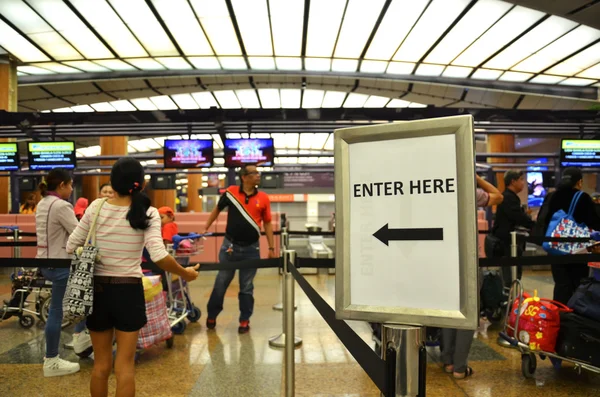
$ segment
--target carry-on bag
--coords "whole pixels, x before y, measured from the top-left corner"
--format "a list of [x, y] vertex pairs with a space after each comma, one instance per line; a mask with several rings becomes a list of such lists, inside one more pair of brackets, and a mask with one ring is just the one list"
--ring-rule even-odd
[[589, 279], [582, 280], [582, 282], [568, 302], [568, 307], [572, 309], [576, 313], [585, 317], [598, 321], [600, 321], [600, 282], [592, 278], [587, 278]]
[[561, 324], [556, 346], [556, 351], [558, 355], [569, 358], [578, 360], [600, 368], [600, 322], [587, 318], [576, 313], [561, 313], [560, 318]]
[[[576, 222], [573, 215], [578, 202], [583, 192], [578, 191], [572, 199], [568, 213], [565, 213], [562, 209], [554, 213], [546, 231], [545, 237], [560, 238], [589, 238], [591, 234], [590, 230], [585, 224]], [[553, 255], [563, 255], [572, 254], [586, 248], [591, 243], [551, 242], [545, 242], [541, 245], [545, 251]]]

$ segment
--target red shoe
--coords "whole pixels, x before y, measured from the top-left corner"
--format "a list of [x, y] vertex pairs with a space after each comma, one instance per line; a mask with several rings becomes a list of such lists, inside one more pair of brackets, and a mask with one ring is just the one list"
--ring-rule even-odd
[[206, 327], [209, 329], [214, 329], [216, 326], [216, 319], [208, 318], [207, 317], [206, 323]]
[[239, 334], [243, 334], [248, 333], [250, 329], [249, 325], [249, 321], [240, 321], [240, 326], [239, 324], [238, 332]]

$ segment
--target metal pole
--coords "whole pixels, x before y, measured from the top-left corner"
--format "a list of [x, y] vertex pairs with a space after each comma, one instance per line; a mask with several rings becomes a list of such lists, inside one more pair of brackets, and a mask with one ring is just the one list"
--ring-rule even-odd
[[[284, 255], [285, 252], [288, 248], [288, 237], [287, 228], [283, 225], [282, 230], [280, 237], [280, 249], [285, 262], [286, 259]], [[282, 294], [282, 301], [281, 301], [273, 306], [273, 310], [283, 311], [283, 297], [285, 294], [284, 290], [285, 286], [284, 274], [282, 270], [281, 288]], [[285, 268], [285, 263], [284, 266]]]
[[285, 322], [284, 332], [288, 340], [285, 346], [284, 360], [285, 364], [285, 397], [294, 397], [295, 393], [295, 349], [296, 343], [293, 344], [288, 342], [290, 341], [295, 340], [295, 321], [294, 298], [294, 279], [292, 274], [286, 271], [285, 276], [286, 292], [284, 300], [285, 307], [284, 314], [284, 324]]
[[386, 397], [415, 397], [419, 396], [420, 389], [419, 385], [420, 361], [421, 351], [424, 341], [424, 328], [415, 326], [383, 324], [382, 333], [382, 353], [385, 361], [388, 348], [393, 348], [396, 352], [395, 395]]
[[[511, 231], [511, 256], [512, 258], [516, 258], [518, 253], [517, 238], [517, 232], [513, 231], [512, 233]], [[511, 283], [515, 280], [517, 279], [517, 266], [511, 266]]]
[[[282, 319], [282, 333], [278, 335], [274, 336], [269, 339], [269, 343], [270, 347], [283, 348], [286, 346], [286, 322], [288, 307], [285, 306], [285, 299], [288, 294], [287, 281], [283, 285], [284, 307]], [[284, 280], [287, 274], [292, 275], [289, 273], [288, 264], [295, 261], [295, 251], [291, 250], [287, 250], [283, 252]], [[290, 340], [294, 341], [294, 346], [297, 347], [301, 345], [302, 339], [293, 335], [293, 340], [290, 336]], [[294, 298], [292, 300], [291, 307], [295, 308]], [[295, 293], [292, 289], [291, 294]], [[293, 311], [295, 309], [289, 309]]]
[[[13, 258], [21, 258], [21, 247], [17, 246], [13, 246]], [[16, 228], [13, 233], [14, 242], [17, 243], [19, 242], [19, 230], [20, 229]], [[14, 270], [14, 277], [16, 278], [18, 274], [19, 269], [15, 267]]]

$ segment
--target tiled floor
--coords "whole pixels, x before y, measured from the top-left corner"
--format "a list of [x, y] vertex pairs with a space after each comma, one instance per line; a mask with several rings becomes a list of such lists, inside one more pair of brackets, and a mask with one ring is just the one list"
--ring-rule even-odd
[[[216, 331], [206, 331], [204, 314], [199, 323], [189, 324], [184, 334], [176, 337], [174, 349], [167, 349], [164, 344], [150, 348], [140, 356], [136, 375], [138, 396], [283, 396], [283, 351], [269, 348], [268, 338], [281, 332], [281, 312], [273, 311], [271, 306], [279, 300], [279, 278], [274, 270], [260, 270], [255, 283], [256, 306], [249, 335], [237, 335], [237, 283], [232, 284], [226, 298], [224, 313], [219, 317]], [[430, 348], [427, 376], [427, 396], [507, 396], [600, 396], [600, 375], [584, 373], [578, 376], [569, 364], [557, 371], [546, 361], [539, 361], [535, 379], [527, 380], [521, 376], [519, 352], [500, 347], [495, 343], [497, 332], [492, 330], [488, 338], [475, 341], [471, 353], [471, 364], [476, 373], [467, 380], [456, 380], [442, 371], [437, 348]], [[296, 396], [379, 396], [379, 391], [330, 329], [298, 286], [296, 292], [298, 307], [296, 314], [297, 335], [303, 337], [303, 344], [296, 352]], [[88, 396], [88, 385], [93, 361], [89, 359], [81, 360], [81, 372], [70, 376], [46, 379], [42, 375], [42, 360], [44, 349], [43, 329], [40, 323], [28, 330], [22, 329], [14, 318], [0, 323], [0, 396]], [[193, 284], [192, 293], [195, 303], [204, 311], [215, 273], [202, 273], [200, 279]], [[552, 288], [548, 273], [526, 274], [524, 281], [527, 289], [538, 289], [541, 296], [551, 296]], [[334, 299], [334, 276], [312, 275], [306, 277], [331, 305]], [[350, 325], [366, 341], [372, 345], [370, 329], [366, 323], [354, 322]], [[0, 298], [6, 298], [8, 280], [5, 276], [0, 281]], [[71, 328], [63, 332], [63, 341], [69, 341]], [[73, 353], [67, 350], [60, 354], [74, 360]], [[114, 378], [111, 378], [111, 391], [114, 391]]]

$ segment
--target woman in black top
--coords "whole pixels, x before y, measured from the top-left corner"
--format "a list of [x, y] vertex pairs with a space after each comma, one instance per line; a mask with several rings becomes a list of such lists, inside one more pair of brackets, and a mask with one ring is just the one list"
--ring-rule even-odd
[[[567, 212], [576, 193], [582, 189], [583, 183], [583, 176], [581, 170], [577, 168], [566, 168], [563, 173], [562, 178], [555, 192], [546, 198], [549, 199], [549, 207], [546, 218], [544, 221], [544, 230], [547, 230], [549, 224], [554, 213], [560, 210]], [[582, 278], [588, 277], [589, 273], [587, 263], [575, 263], [577, 264], [559, 265], [552, 265], [552, 273], [555, 284], [554, 291], [554, 300], [567, 304], [576, 289], [579, 285]], [[592, 230], [600, 230], [600, 216], [596, 210], [595, 205], [591, 197], [587, 193], [583, 192], [576, 205], [573, 216], [577, 223], [583, 223]]]

